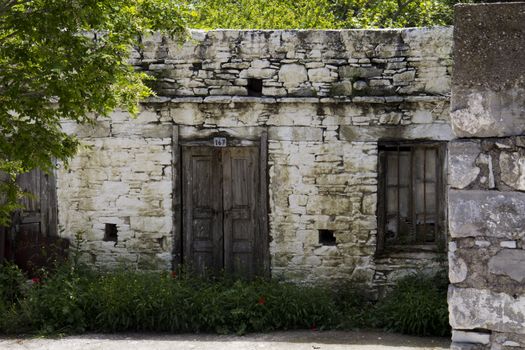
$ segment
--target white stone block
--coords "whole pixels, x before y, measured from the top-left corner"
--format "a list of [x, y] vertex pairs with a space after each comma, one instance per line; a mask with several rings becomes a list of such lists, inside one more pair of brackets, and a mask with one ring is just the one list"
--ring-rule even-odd
[[328, 68], [314, 68], [308, 70], [308, 77], [311, 82], [331, 82], [335, 80], [330, 71]]
[[490, 246], [492, 244], [488, 241], [482, 240], [476, 240], [475, 243], [475, 245], [481, 248], [486, 248]]
[[517, 248], [517, 242], [515, 241], [503, 241], [499, 243], [502, 248], [508, 248], [513, 249]]
[[473, 332], [453, 330], [452, 333], [452, 341], [455, 342], [464, 343], [481, 344], [485, 345], [490, 343], [490, 334], [488, 333]]
[[521, 347], [521, 345], [517, 342], [509, 340], [505, 341], [502, 345], [504, 346], [513, 347]]
[[305, 67], [301, 64], [283, 64], [279, 72], [279, 81], [283, 82], [285, 86], [290, 87], [298, 86], [300, 84], [308, 80], [308, 75]]
[[525, 315], [522, 310], [525, 310], [525, 296], [514, 297], [505, 293], [497, 293], [485, 289], [463, 288], [457, 288], [453, 286], [449, 287], [448, 300], [450, 316], [450, 324], [455, 329], [489, 329], [500, 332], [508, 332], [512, 333], [525, 334]]

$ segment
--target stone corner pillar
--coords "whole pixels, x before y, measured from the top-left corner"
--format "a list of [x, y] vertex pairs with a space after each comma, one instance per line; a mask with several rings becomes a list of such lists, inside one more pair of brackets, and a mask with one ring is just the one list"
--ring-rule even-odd
[[454, 68], [451, 103], [451, 123], [457, 139], [451, 142], [449, 149], [449, 272], [450, 283], [448, 299], [451, 325], [453, 329], [452, 349], [525, 349], [525, 2], [456, 6], [454, 37]]

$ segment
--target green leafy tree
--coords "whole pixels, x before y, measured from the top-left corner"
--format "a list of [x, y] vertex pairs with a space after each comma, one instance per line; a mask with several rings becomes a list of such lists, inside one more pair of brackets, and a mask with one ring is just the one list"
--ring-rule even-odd
[[332, 0], [332, 8], [343, 28], [376, 28], [399, 27], [411, 27], [441, 25], [446, 25], [452, 23], [453, 5], [442, 0], [371, 0]]
[[139, 100], [153, 93], [145, 84], [147, 77], [144, 73], [135, 71], [128, 62], [131, 46], [139, 44], [141, 36], [149, 31], [166, 30], [172, 33], [182, 32], [185, 27], [186, 9], [174, 0], [0, 0], [0, 173], [2, 177], [0, 183], [0, 225], [7, 225], [10, 212], [17, 207], [17, 202], [22, 193], [15, 183], [16, 176], [37, 167], [51, 172], [57, 159], [65, 163], [76, 153], [79, 143], [74, 137], [66, 135], [60, 128], [60, 121], [64, 119], [84, 124], [93, 122], [97, 115], [106, 115], [119, 105], [135, 113]]
[[329, 0], [213, 0], [186, 0], [188, 5], [193, 6], [194, 10], [190, 26], [194, 28], [207, 29], [225, 28], [232, 29], [273, 29], [308, 28], [324, 29], [337, 27], [335, 16], [331, 9]]
[[444, 25], [452, 24], [453, 16], [453, 6], [459, 2], [482, 2], [478, 0], [466, 0], [462, 1], [454, 0], [185, 0], [188, 5], [193, 6], [194, 10], [190, 27], [205, 29], [227, 28], [234, 29], [321, 29], [406, 27]]

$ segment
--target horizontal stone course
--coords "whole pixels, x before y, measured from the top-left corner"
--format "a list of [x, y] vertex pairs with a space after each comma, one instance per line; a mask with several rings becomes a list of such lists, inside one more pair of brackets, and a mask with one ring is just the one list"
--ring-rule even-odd
[[[414, 94], [443, 95], [449, 92], [450, 78], [451, 28], [443, 28], [367, 31], [344, 30], [340, 31], [191, 31], [192, 38], [180, 46], [176, 40], [156, 35], [143, 38], [143, 47], [137, 51], [132, 62], [139, 69], [147, 71], [158, 78], [156, 88], [161, 96], [172, 96], [211, 95], [215, 94], [236, 95], [250, 94], [245, 79], [261, 79], [264, 87], [262, 93], [267, 96], [340, 96], [342, 92], [347, 96], [354, 94], [353, 86], [360, 95], [383, 95], [391, 93], [406, 95]], [[341, 90], [341, 83], [346, 83], [346, 87]]]
[[449, 289], [449, 298], [450, 324], [455, 329], [488, 329], [501, 332], [511, 332], [521, 334], [525, 334], [525, 296], [516, 295], [515, 296], [504, 293], [496, 293], [485, 289], [459, 288], [452, 286]]
[[450, 234], [452, 238], [465, 237], [494, 237], [502, 239], [520, 239], [524, 237], [525, 217], [520, 214], [525, 212], [525, 193], [517, 192], [473, 191], [451, 190], [449, 193], [449, 224]]

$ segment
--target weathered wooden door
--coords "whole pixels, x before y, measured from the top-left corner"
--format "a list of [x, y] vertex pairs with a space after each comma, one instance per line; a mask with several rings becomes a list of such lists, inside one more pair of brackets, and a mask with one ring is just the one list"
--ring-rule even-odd
[[207, 270], [216, 271], [222, 269], [223, 259], [223, 249], [216, 249], [223, 244], [222, 229], [223, 225], [222, 210], [222, 174], [220, 170], [220, 150], [206, 147], [186, 147], [183, 153], [183, 203], [184, 241], [183, 246], [185, 263], [189, 265], [199, 273], [203, 273]]
[[18, 225], [17, 230], [21, 233], [32, 235], [40, 234], [43, 236], [56, 236], [57, 224], [57, 213], [56, 192], [54, 176], [43, 172], [39, 169], [35, 169], [30, 172], [20, 175], [17, 180], [20, 187], [26, 192], [31, 194], [22, 198], [22, 204], [25, 208], [18, 213], [14, 223]]
[[29, 195], [22, 198], [21, 203], [24, 208], [13, 213], [11, 227], [0, 228], [0, 261], [4, 259], [12, 260], [25, 270], [30, 271], [49, 264], [53, 261], [63, 257], [68, 246], [67, 241], [57, 238], [57, 208], [55, 178], [52, 174], [47, 174], [39, 169], [35, 169], [30, 172], [20, 175], [17, 179], [18, 185]]
[[216, 148], [200, 146], [185, 146], [182, 153], [183, 177], [183, 248], [184, 262], [199, 272], [223, 270], [229, 274], [245, 277], [250, 277], [263, 272], [264, 246], [266, 240], [258, 222], [260, 206], [259, 189], [259, 149], [255, 147], [234, 147]]

